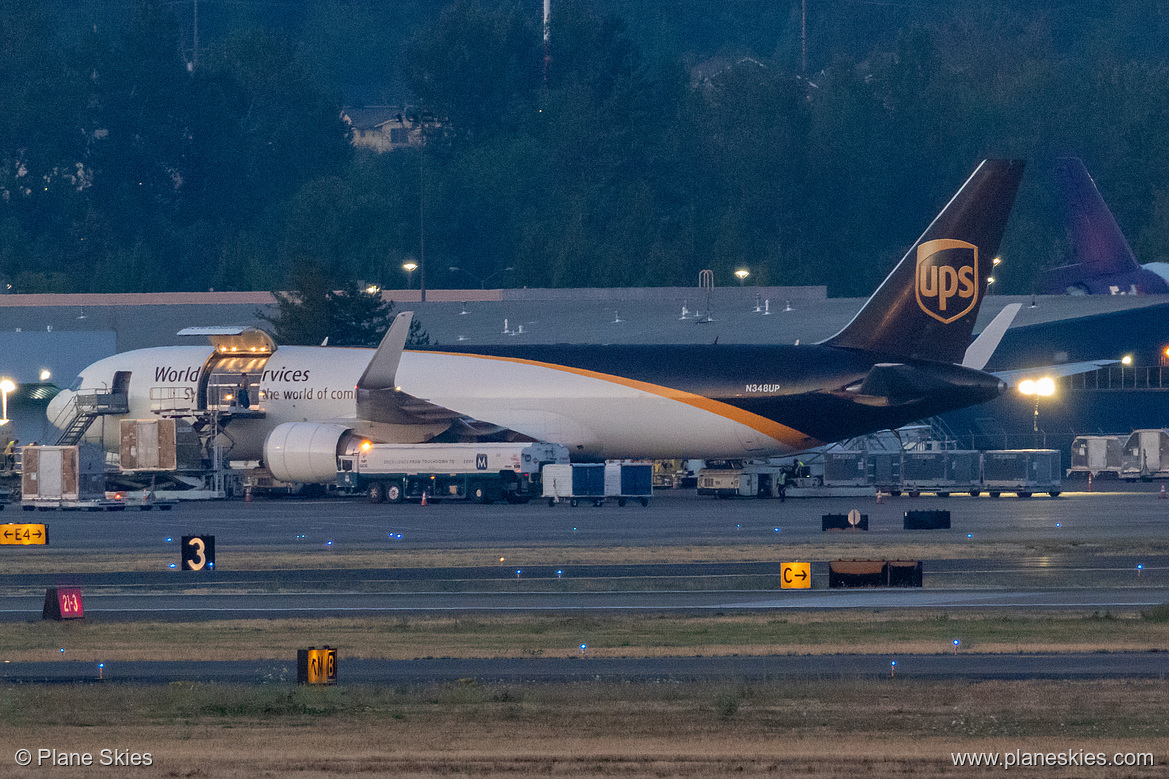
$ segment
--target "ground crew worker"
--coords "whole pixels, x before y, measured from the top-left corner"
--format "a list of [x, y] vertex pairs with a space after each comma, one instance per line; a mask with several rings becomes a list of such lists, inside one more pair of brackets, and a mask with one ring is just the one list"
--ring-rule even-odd
[[250, 400], [248, 375], [246, 373], [242, 375], [237, 394], [237, 401], [239, 406], [245, 409], [250, 408]]
[[778, 493], [781, 503], [785, 501], [786, 497], [787, 479], [787, 468], [781, 468], [778, 475]]
[[11, 471], [15, 470], [15, 449], [19, 439], [10, 439], [4, 450], [4, 470]]

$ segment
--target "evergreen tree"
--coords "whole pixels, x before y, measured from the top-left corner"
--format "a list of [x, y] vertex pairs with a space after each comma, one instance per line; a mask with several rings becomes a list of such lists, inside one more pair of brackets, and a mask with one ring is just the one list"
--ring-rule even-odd
[[[335, 284], [319, 266], [309, 261], [298, 262], [293, 278], [293, 289], [289, 291], [273, 291], [277, 309], [275, 315], [259, 310], [256, 316], [272, 325], [273, 335], [278, 344], [299, 345], [318, 345], [326, 342], [331, 346], [377, 347], [396, 315], [393, 302], [383, 300], [379, 294], [368, 292], [352, 279]], [[406, 346], [424, 346], [430, 343], [429, 336], [417, 319], [412, 319]]]

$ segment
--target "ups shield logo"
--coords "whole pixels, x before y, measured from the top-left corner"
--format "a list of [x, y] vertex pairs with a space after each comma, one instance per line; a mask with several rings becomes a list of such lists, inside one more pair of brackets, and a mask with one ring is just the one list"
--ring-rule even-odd
[[949, 239], [936, 239], [918, 245], [916, 269], [916, 296], [919, 307], [930, 316], [945, 324], [956, 321], [973, 309], [978, 301], [979, 290], [978, 259], [978, 247], [964, 241]]

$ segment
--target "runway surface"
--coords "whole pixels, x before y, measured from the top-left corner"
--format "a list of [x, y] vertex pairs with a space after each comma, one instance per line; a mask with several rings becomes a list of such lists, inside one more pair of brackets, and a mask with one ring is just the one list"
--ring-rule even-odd
[[[476, 612], [515, 613], [583, 612], [712, 613], [855, 609], [1138, 611], [1169, 602], [1169, 502], [1158, 498], [1155, 484], [1122, 491], [1032, 498], [897, 498], [879, 505], [871, 498], [764, 501], [700, 499], [691, 492], [661, 492], [648, 507], [524, 505], [372, 505], [359, 500], [268, 500], [181, 504], [168, 512], [3, 512], [1, 522], [46, 522], [50, 528], [50, 547], [0, 547], [0, 621], [37, 621], [47, 586], [81, 586], [89, 621], [172, 621]], [[498, 683], [798, 678], [898, 678], [1031, 679], [1162, 678], [1169, 670], [1169, 652], [1074, 655], [872, 655], [523, 659], [341, 660], [341, 682], [426, 684], [469, 678]], [[107, 682], [163, 683], [177, 680], [246, 682], [295, 681], [294, 659], [238, 662], [118, 662], [103, 670]], [[828, 590], [828, 560], [843, 558], [889, 559], [910, 548], [923, 562], [923, 589]], [[62, 661], [0, 664], [0, 678], [8, 683], [88, 683], [98, 675], [94, 664]], [[181, 535], [214, 534], [217, 568], [199, 572], [177, 571]], [[901, 526], [905, 510], [948, 509], [953, 520], [950, 530], [908, 531]], [[821, 532], [821, 515], [858, 508], [870, 518], [867, 533]], [[810, 557], [813, 590], [780, 590], [780, 562]], [[456, 555], [459, 565], [420, 566], [418, 559]]]
[[[269, 500], [182, 504], [167, 512], [4, 512], [0, 520], [49, 523], [51, 547], [0, 547], [0, 559], [35, 561], [34, 572], [0, 574], [0, 620], [27, 620], [40, 614], [45, 587], [82, 586], [87, 614], [101, 619], [176, 620], [434, 611], [696, 611], [818, 609], [1138, 609], [1169, 602], [1169, 501], [1159, 500], [1153, 484], [1125, 492], [1066, 494], [1059, 498], [898, 498], [879, 505], [867, 498], [770, 501], [700, 499], [691, 492], [661, 492], [650, 506], [480, 505], [442, 502], [436, 505], [372, 505], [359, 500]], [[907, 546], [923, 551], [924, 589], [827, 590], [828, 561], [839, 546], [847, 557], [882, 559]], [[645, 558], [683, 548], [694, 559], [724, 547], [748, 550], [754, 561], [548, 565], [549, 556], [586, 556], [599, 550]], [[177, 571], [181, 535], [214, 534], [217, 569], [198, 572]], [[812, 591], [780, 591], [779, 562], [801, 558], [809, 546], [823, 556], [812, 562]], [[901, 527], [905, 510], [940, 508], [952, 511], [950, 530], [912, 531]], [[855, 507], [870, 517], [867, 533], [822, 533], [821, 514], [846, 512]], [[451, 550], [482, 564], [432, 567], [395, 565], [396, 556]], [[155, 570], [116, 571], [120, 555], [157, 560]], [[964, 559], [943, 556], [973, 545], [1005, 551], [1001, 556]], [[385, 562], [378, 567], [347, 568], [349, 560], [372, 555]], [[73, 567], [105, 561], [108, 571], [78, 574]]]
[[[481, 683], [648, 682], [741, 681], [843, 679], [972, 680], [1164, 678], [1169, 671], [1169, 653], [886, 655], [858, 654], [798, 656], [610, 658], [548, 658], [372, 660], [346, 659], [341, 651], [338, 661], [338, 682], [357, 684], [428, 684], [473, 679]], [[104, 683], [167, 684], [176, 681], [193, 681], [247, 684], [296, 681], [295, 657], [291, 661], [107, 662], [101, 672]], [[99, 681], [97, 663], [64, 661], [0, 664], [0, 679], [6, 683], [93, 683]]]
[[[1012, 497], [888, 498], [880, 506], [871, 498], [792, 499], [783, 503], [773, 500], [720, 500], [696, 497], [693, 490], [657, 492], [650, 506], [548, 506], [540, 500], [521, 506], [456, 503], [373, 505], [361, 500], [256, 500], [181, 504], [168, 512], [25, 512], [12, 505], [0, 515], [0, 522], [48, 522], [52, 528], [52, 549], [79, 552], [154, 552], [172, 554], [164, 539], [192, 533], [215, 533], [223, 568], [231, 569], [229, 549], [261, 547], [274, 553], [292, 552], [313, 560], [337, 556], [342, 551], [416, 549], [485, 550], [485, 558], [497, 549], [549, 546], [585, 548], [603, 546], [756, 545], [771, 549], [794, 543], [823, 542], [834, 535], [821, 533], [821, 515], [857, 509], [869, 516], [870, 530], [862, 537], [876, 546], [910, 540], [1018, 544], [1020, 555], [1027, 555], [1027, 544], [1161, 542], [1169, 552], [1169, 502], [1157, 499], [1157, 484], [1123, 492], [1067, 493], [1056, 499], [1044, 495], [1026, 499]], [[905, 510], [938, 509], [951, 510], [953, 527], [947, 531], [906, 531], [901, 528]]]

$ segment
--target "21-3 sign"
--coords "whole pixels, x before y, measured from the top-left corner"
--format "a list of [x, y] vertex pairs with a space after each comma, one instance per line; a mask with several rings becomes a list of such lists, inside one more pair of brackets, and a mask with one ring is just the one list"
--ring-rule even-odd
[[67, 588], [47, 588], [42, 615], [43, 619], [63, 620], [78, 619], [84, 619], [85, 614], [80, 589], [75, 587]]
[[182, 570], [198, 571], [203, 570], [213, 570], [215, 566], [215, 537], [211, 535], [201, 535], [199, 536], [182, 536], [181, 541], [181, 554]]

